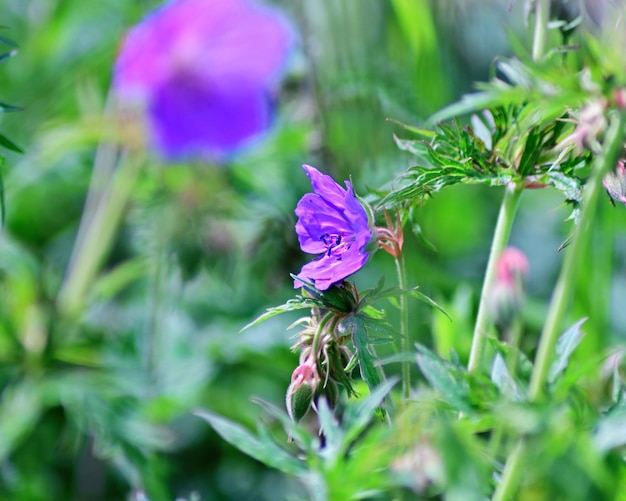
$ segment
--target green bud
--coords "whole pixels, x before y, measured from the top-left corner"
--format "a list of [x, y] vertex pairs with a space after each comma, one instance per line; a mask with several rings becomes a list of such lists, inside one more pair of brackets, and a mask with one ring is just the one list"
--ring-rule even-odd
[[325, 397], [328, 403], [330, 408], [335, 408], [339, 400], [339, 389], [337, 383], [331, 379], [329, 379], [324, 387], [320, 385], [315, 393], [315, 400], [316, 404], [321, 395]]
[[311, 406], [313, 395], [313, 387], [311, 383], [307, 381], [303, 382], [292, 382], [289, 386], [286, 396], [286, 403], [287, 411], [291, 419], [295, 422], [300, 421], [308, 411]]

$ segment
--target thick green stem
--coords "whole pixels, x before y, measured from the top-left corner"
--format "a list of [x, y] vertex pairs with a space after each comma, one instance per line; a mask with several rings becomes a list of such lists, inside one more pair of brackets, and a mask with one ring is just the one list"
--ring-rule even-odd
[[[529, 387], [529, 399], [532, 403], [541, 397], [554, 356], [554, 349], [561, 330], [562, 320], [572, 295], [581, 259], [591, 235], [590, 227], [595, 215], [597, 204], [602, 188], [602, 180], [606, 173], [615, 167], [622, 151], [625, 119], [621, 114], [611, 125], [606, 135], [604, 156], [598, 157], [590, 178], [585, 187], [580, 219], [571, 244], [567, 247], [563, 265], [550, 304], [547, 317], [542, 332]], [[520, 441], [507, 460], [501, 481], [491, 501], [505, 501], [511, 498], [517, 488], [524, 456], [528, 447], [526, 441]]]
[[548, 32], [548, 25], [550, 10], [550, 0], [535, 0], [535, 25], [532, 55], [534, 61], [540, 60], [544, 55], [547, 42]]
[[602, 180], [606, 173], [615, 167], [622, 150], [624, 119], [621, 117], [613, 123], [607, 134], [607, 146], [605, 154], [598, 162], [593, 171], [584, 191], [584, 199], [580, 219], [571, 244], [567, 249], [562, 268], [552, 298], [546, 321], [543, 328], [529, 388], [529, 400], [535, 400], [540, 397], [552, 360], [557, 339], [560, 333], [561, 323], [573, 291], [581, 259], [591, 235], [590, 228], [596, 212], [598, 199], [602, 190]]
[[498, 217], [484, 279], [479, 306], [473, 337], [468, 369], [471, 372], [477, 371], [481, 367], [486, 343], [489, 322], [487, 310], [487, 299], [489, 290], [495, 279], [498, 259], [507, 245], [518, 204], [522, 187], [512, 184], [506, 188]]
[[97, 273], [112, 243], [117, 228], [136, 180], [142, 162], [134, 157], [123, 157], [117, 170], [110, 179], [110, 183], [98, 202], [93, 214], [85, 210], [81, 224], [81, 236], [77, 239], [72, 254], [68, 270], [58, 296], [58, 308], [62, 315], [75, 316], [80, 312], [90, 285]]
[[[408, 304], [406, 295], [402, 292], [399, 297], [400, 305], [400, 324], [401, 346], [401, 351], [404, 355], [410, 352], [410, 336], [408, 326], [409, 322], [408, 317]], [[403, 254], [401, 250], [395, 260], [399, 288], [404, 291], [407, 288], [406, 271]], [[402, 362], [402, 394], [405, 399], [409, 398], [411, 385], [410, 380], [410, 363], [407, 359]]]

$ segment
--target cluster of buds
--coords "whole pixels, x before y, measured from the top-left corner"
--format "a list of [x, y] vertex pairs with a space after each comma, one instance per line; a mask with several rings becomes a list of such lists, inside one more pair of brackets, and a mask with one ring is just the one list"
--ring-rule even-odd
[[296, 422], [300, 420], [312, 409], [317, 413], [317, 404], [320, 398], [324, 397], [331, 408], [335, 408], [339, 401], [340, 386], [344, 388], [350, 395], [355, 393], [351, 384], [351, 374], [355, 359], [353, 354], [346, 345], [350, 337], [341, 333], [339, 325], [342, 317], [333, 312], [329, 312], [322, 316], [318, 307], [312, 309], [312, 316], [301, 321], [305, 328], [298, 334], [298, 340], [292, 349], [300, 351], [299, 364], [293, 372], [286, 396], [286, 407], [291, 418]]

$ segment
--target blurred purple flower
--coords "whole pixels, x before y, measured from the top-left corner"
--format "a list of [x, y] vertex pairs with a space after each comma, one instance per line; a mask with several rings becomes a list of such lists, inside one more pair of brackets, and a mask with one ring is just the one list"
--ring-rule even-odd
[[[312, 281], [318, 290], [327, 290], [330, 286], [361, 269], [371, 254], [365, 250], [372, 236], [367, 213], [355, 196], [350, 182], [346, 181], [347, 190], [338, 185], [330, 176], [321, 173], [313, 167], [305, 165], [303, 167], [311, 181], [314, 193], [306, 194], [298, 203], [295, 212], [299, 219], [296, 225], [296, 229], [302, 251], [313, 254], [322, 254], [318, 259], [303, 266], [298, 276], [301, 280]], [[294, 287], [298, 288], [304, 285], [298, 280], [294, 280]]]
[[152, 143], [164, 157], [170, 159], [198, 157], [210, 160], [220, 160], [269, 127], [272, 113], [272, 102], [282, 67], [292, 42], [292, 31], [283, 17], [276, 12], [247, 0], [173, 0], [146, 18], [129, 32], [123, 44], [115, 66], [113, 85], [122, 104], [139, 105], [145, 110]]

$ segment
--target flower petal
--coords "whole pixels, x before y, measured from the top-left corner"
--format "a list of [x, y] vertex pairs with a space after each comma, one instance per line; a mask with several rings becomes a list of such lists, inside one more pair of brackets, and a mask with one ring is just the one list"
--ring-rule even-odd
[[308, 165], [303, 165], [303, 167], [311, 181], [314, 192], [321, 196], [329, 203], [333, 205], [341, 211], [344, 206], [347, 192], [330, 177], [330, 176], [323, 174], [313, 167]]
[[152, 103], [148, 111], [151, 118], [153, 137], [156, 145], [166, 158], [171, 159], [195, 156], [211, 160], [220, 159], [268, 127], [271, 107], [269, 99], [256, 88], [242, 85], [226, 87], [212, 85], [208, 82], [196, 78], [179, 76], [163, 85], [154, 93]]
[[[341, 260], [333, 256], [324, 255], [320, 258], [304, 265], [298, 275], [301, 279], [314, 282], [316, 288], [320, 290], [326, 290], [332, 285], [360, 270], [369, 258], [369, 254], [365, 252], [360, 252], [356, 247], [354, 251], [344, 253]], [[302, 283], [296, 280], [294, 280], [294, 287], [301, 287]]]

